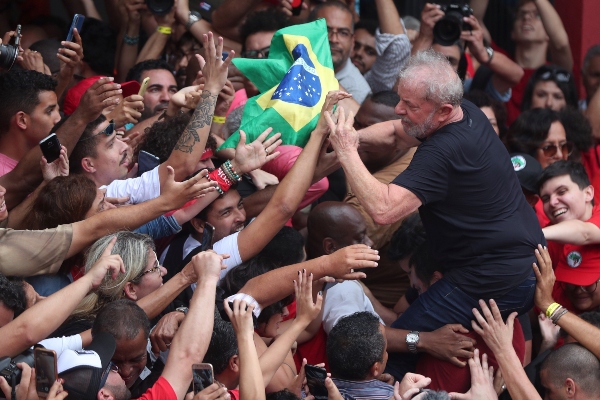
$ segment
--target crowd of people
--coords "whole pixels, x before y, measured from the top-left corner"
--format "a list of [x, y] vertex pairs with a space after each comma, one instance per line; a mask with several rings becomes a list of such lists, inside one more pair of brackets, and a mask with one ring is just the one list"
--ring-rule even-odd
[[[511, 53], [498, 46], [483, 22], [488, 1], [471, 0], [470, 6], [425, 3], [420, 15], [400, 15], [393, 0], [301, 0], [236, 0], [155, 2], [147, 0], [106, 0], [101, 13], [92, 0], [62, 0], [69, 13], [86, 17], [79, 30], [51, 14], [45, 1], [0, 1], [0, 30], [5, 32], [0, 50], [0, 360], [0, 399], [56, 399], [320, 400], [389, 399], [600, 399], [600, 208], [600, 44], [590, 47], [576, 72], [567, 32], [550, 0], [514, 1]], [[318, 119], [304, 147], [292, 146], [276, 124], [263, 132], [243, 132], [246, 101], [262, 92], [231, 60], [269, 58], [272, 38], [281, 29], [320, 20], [326, 23], [332, 68], [340, 89], [323, 94]], [[54, 376], [42, 375], [37, 358], [26, 361], [31, 348], [54, 351]], [[238, 131], [240, 140], [235, 149], [220, 146]], [[201, 385], [196, 371], [209, 369], [209, 380]], [[576, 77], [581, 77], [585, 93], [579, 94]], [[16, 49], [14, 66], [6, 49]]]

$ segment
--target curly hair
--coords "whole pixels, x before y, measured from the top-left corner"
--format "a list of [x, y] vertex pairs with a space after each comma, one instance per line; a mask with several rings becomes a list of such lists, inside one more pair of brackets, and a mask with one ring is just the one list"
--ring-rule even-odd
[[240, 27], [241, 44], [245, 47], [245, 40], [251, 35], [261, 32], [274, 32], [290, 25], [288, 17], [276, 8], [269, 8], [263, 10], [257, 11], [249, 15], [242, 25]]
[[546, 82], [550, 81], [554, 82], [563, 94], [566, 102], [566, 106], [576, 109], [578, 108], [578, 94], [577, 87], [574, 80], [573, 75], [566, 70], [556, 65], [544, 65], [536, 70], [530, 78], [524, 91], [521, 106], [521, 111], [526, 111], [531, 109], [532, 103], [533, 93], [538, 82]]
[[152, 59], [140, 62], [134, 65], [129, 71], [126, 77], [126, 81], [130, 81], [134, 80], [141, 83], [141, 76], [144, 71], [163, 69], [173, 73], [173, 69], [166, 61], [159, 59]]
[[25, 310], [26, 306], [26, 296], [21, 282], [17, 281], [12, 281], [0, 273], [0, 303], [4, 304], [4, 306], [14, 312], [15, 316], [16, 316]]
[[[136, 153], [143, 150], [158, 157], [161, 163], [165, 162], [169, 157], [181, 135], [187, 126], [191, 118], [191, 114], [186, 113], [172, 118], [167, 121], [160, 121], [156, 122], [145, 130], [144, 140], [138, 146]], [[216, 140], [210, 134], [207, 139], [206, 148], [216, 150]]]

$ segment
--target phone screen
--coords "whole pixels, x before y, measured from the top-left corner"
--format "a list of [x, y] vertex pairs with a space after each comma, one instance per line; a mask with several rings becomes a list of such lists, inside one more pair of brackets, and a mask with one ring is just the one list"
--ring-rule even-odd
[[57, 378], [56, 358], [56, 354], [53, 350], [49, 350], [40, 348], [36, 348], [34, 351], [35, 360], [36, 382], [36, 391], [40, 397], [46, 397], [51, 387]]
[[305, 369], [307, 384], [310, 390], [310, 394], [314, 396], [316, 400], [328, 400], [328, 394], [327, 389], [324, 382], [327, 376], [326, 369], [310, 365], [305, 365]]
[[213, 369], [211, 364], [202, 363], [204, 364], [193, 364], [193, 386], [194, 394], [196, 394], [212, 384], [214, 382], [213, 375]]

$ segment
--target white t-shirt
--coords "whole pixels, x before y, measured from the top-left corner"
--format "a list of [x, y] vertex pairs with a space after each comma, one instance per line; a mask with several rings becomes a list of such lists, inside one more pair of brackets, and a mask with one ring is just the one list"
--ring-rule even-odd
[[[214, 243], [213, 248], [214, 251], [219, 254], [229, 254], [229, 258], [224, 260], [223, 264], [226, 266], [226, 269], [221, 271], [220, 275], [220, 279], [224, 278], [228, 271], [242, 263], [242, 260], [240, 255], [237, 241], [239, 232], [236, 232]], [[184, 244], [183, 251], [183, 259], [194, 249], [202, 244], [195, 239], [194, 239], [190, 233]], [[170, 246], [168, 246], [162, 253], [159, 262], [163, 264]], [[192, 290], [195, 290], [196, 284], [191, 284]]]
[[139, 177], [122, 180], [115, 180], [106, 186], [102, 186], [101, 189], [106, 188], [106, 197], [130, 197], [128, 204], [138, 204], [148, 200], [152, 200], [160, 195], [160, 181], [158, 171], [159, 165], [153, 169], [144, 173]]
[[54, 350], [58, 357], [64, 350], [81, 350], [83, 346], [82, 345], [82, 339], [80, 335], [76, 334], [77, 335], [63, 337], [53, 338], [46, 339], [39, 342], [45, 348], [50, 350]]
[[379, 318], [381, 323], [385, 325], [383, 321], [375, 311], [371, 302], [365, 294], [360, 282], [349, 280], [337, 284], [327, 290], [323, 306], [323, 319], [322, 317], [323, 328], [328, 335], [339, 319], [357, 312], [362, 312], [367, 311], [372, 313]]

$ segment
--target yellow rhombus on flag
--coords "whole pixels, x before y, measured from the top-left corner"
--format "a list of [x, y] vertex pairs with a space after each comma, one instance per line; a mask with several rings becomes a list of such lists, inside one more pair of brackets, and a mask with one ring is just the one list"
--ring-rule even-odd
[[[334, 74], [325, 20], [321, 19], [310, 23], [292, 26], [277, 31], [272, 39], [268, 59], [249, 59], [237, 58], [232, 61], [257, 87], [262, 94], [249, 98], [245, 106], [240, 127], [247, 135], [247, 143], [252, 141], [269, 127], [273, 127], [273, 133], [281, 132], [283, 144], [303, 147], [307, 142], [311, 132], [315, 127], [327, 93], [340, 88]], [[235, 148], [239, 140], [239, 129], [219, 148]]]

